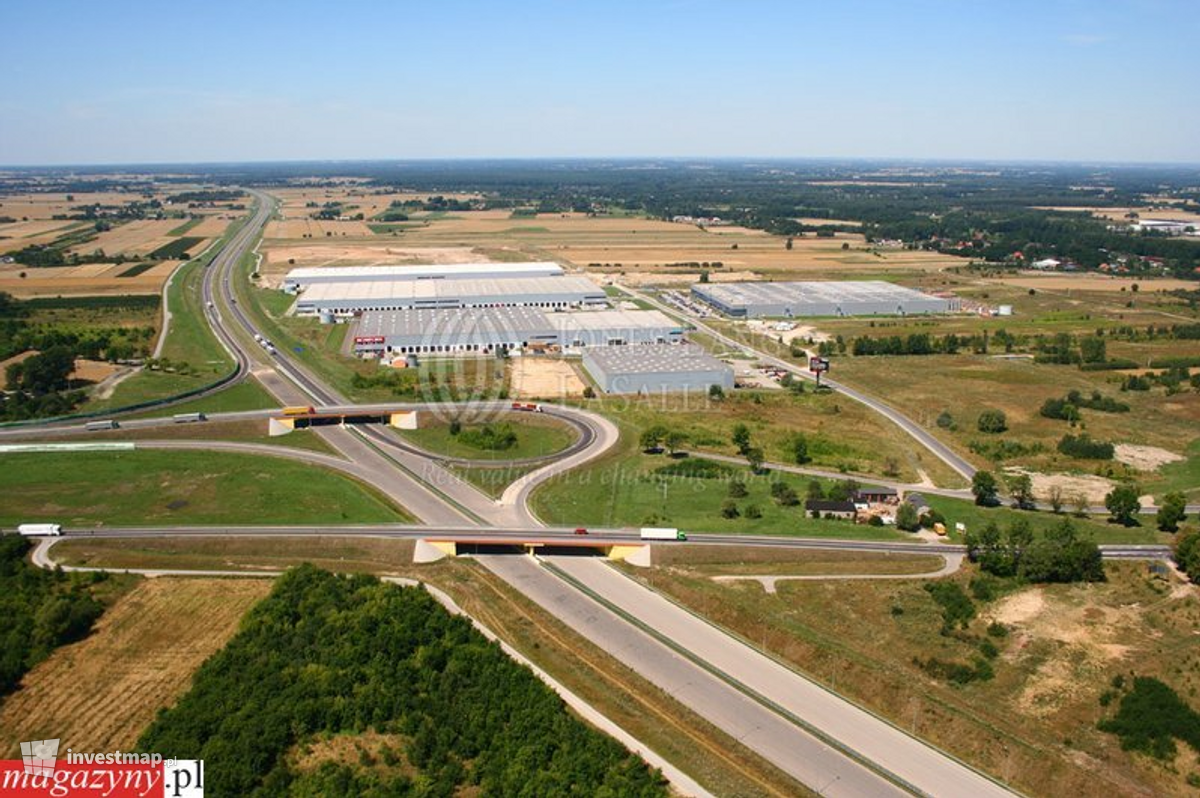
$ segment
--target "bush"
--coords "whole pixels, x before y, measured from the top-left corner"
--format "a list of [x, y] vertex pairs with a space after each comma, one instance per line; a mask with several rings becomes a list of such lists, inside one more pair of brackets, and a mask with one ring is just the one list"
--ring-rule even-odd
[[1089, 435], [1085, 433], [1077, 436], [1071, 435], [1064, 435], [1057, 445], [1057, 450], [1064, 455], [1080, 459], [1111, 460], [1114, 455], [1114, 446], [1110, 443], [1091, 439]]
[[749, 519], [757, 519], [761, 518], [763, 514], [761, 508], [755, 504], [751, 504], [746, 507], [744, 515]]
[[985, 638], [979, 645], [980, 651], [984, 657], [990, 660], [995, 658], [1000, 654], [998, 647], [990, 640]]
[[1099, 730], [1118, 735], [1123, 750], [1142, 752], [1163, 761], [1174, 759], [1176, 753], [1175, 739], [1183, 740], [1195, 751], [1200, 752], [1200, 716], [1186, 704], [1171, 687], [1156, 678], [1138, 677], [1133, 680], [1133, 689], [1123, 696], [1117, 712], [1113, 718], [1102, 720], [1098, 725]]
[[486, 424], [480, 427], [464, 429], [457, 436], [460, 441], [471, 447], [488, 451], [501, 451], [513, 448], [518, 442], [517, 435], [511, 424], [506, 423]]
[[924, 588], [942, 609], [943, 619], [942, 635], [948, 635], [955, 627], [965, 629], [974, 618], [976, 614], [975, 608], [969, 597], [956, 582], [943, 581], [925, 583]]
[[1003, 411], [996, 409], [987, 409], [982, 412], [977, 420], [977, 427], [980, 432], [991, 434], [997, 434], [1005, 432], [1008, 429], [1006, 416]]
[[740, 517], [740, 511], [736, 502], [730, 499], [725, 501], [722, 505], [721, 510], [722, 517], [728, 519], [734, 519]]
[[997, 638], [1004, 638], [1008, 636], [1008, 629], [1004, 624], [998, 621], [993, 621], [987, 628], [987, 634], [992, 637]]

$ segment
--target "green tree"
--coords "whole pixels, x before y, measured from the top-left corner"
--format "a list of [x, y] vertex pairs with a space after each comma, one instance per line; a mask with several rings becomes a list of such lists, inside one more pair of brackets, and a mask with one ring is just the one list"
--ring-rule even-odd
[[688, 435], [681, 430], [673, 429], [666, 434], [664, 439], [664, 443], [669, 453], [672, 455], [676, 454], [681, 447], [685, 445], [688, 439]]
[[1026, 473], [1019, 473], [1011, 476], [1007, 479], [1008, 489], [1014, 500], [1014, 506], [1020, 509], [1032, 509], [1035, 505], [1031, 476]]
[[714, 384], [709, 387], [708, 394], [710, 398], [715, 401], [724, 400], [725, 394], [723, 387], [718, 384]]
[[1105, 498], [1105, 506], [1111, 514], [1112, 519], [1125, 526], [1134, 526], [1138, 524], [1136, 517], [1141, 508], [1138, 487], [1129, 483], [1124, 483], [1115, 487]]
[[825, 491], [821, 483], [817, 479], [812, 479], [807, 483], [806, 490], [806, 498], [810, 500], [820, 500], [825, 498]]
[[917, 531], [920, 527], [917, 508], [912, 504], [908, 502], [902, 502], [897, 509], [896, 516], [896, 524], [897, 528], [905, 531], [913, 532]]
[[776, 503], [782, 506], [794, 506], [799, 503], [799, 499], [794, 489], [786, 483], [780, 481], [776, 481], [771, 484], [770, 492], [772, 497]]
[[995, 477], [990, 471], [980, 470], [973, 475], [971, 489], [975, 499], [975, 503], [980, 506], [995, 506], [998, 502], [998, 485]]
[[738, 476], [730, 480], [728, 491], [729, 498], [745, 498], [748, 494], [748, 490], [745, 481]]
[[659, 450], [669, 431], [664, 425], [653, 425], [642, 432], [639, 439], [639, 444], [642, 450], [647, 452]]
[[751, 447], [745, 450], [744, 455], [752, 472], [759, 473], [762, 469], [765, 459], [764, 454], [761, 448]]
[[792, 440], [792, 454], [794, 462], [799, 465], [803, 465], [811, 461], [807, 438], [802, 434], [796, 434]]
[[731, 441], [737, 448], [740, 455], [745, 456], [751, 445], [751, 434], [749, 429], [744, 423], [738, 423], [733, 428], [731, 435]]
[[1186, 518], [1186, 497], [1181, 492], [1173, 492], [1165, 495], [1159, 507], [1156, 517], [1156, 522], [1159, 529], [1165, 532], [1178, 532], [1179, 523]]
[[1007, 431], [1007, 421], [1005, 413], [1001, 410], [997, 409], [986, 409], [980, 413], [977, 422], [977, 428], [982, 432], [990, 434], [998, 434]]
[[740, 515], [740, 511], [736, 502], [732, 499], [728, 499], [722, 504], [721, 511], [722, 518], [731, 519], [738, 518]]

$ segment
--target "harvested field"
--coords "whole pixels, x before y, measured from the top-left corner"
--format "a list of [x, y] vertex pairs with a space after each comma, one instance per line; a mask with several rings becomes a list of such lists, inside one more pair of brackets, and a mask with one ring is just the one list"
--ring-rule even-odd
[[316, 243], [305, 245], [271, 245], [265, 248], [265, 256], [262, 272], [267, 278], [280, 277], [295, 266], [323, 266], [387, 264], [391, 265], [487, 262], [488, 258], [469, 247], [423, 247], [369, 244], [336, 244], [324, 245]]
[[1035, 273], [1022, 272], [1019, 276], [985, 280], [985, 282], [1038, 290], [1063, 291], [1116, 292], [1132, 291], [1132, 286], [1136, 284], [1140, 293], [1148, 293], [1159, 291], [1191, 290], [1196, 287], [1195, 282], [1182, 280], [1161, 278], [1155, 279], [1112, 277], [1093, 274], [1065, 275], [1060, 274], [1046, 275]]
[[1130, 213], [1137, 213], [1140, 219], [1154, 219], [1178, 221], [1194, 221], [1200, 223], [1200, 215], [1176, 208], [1166, 209], [1145, 206], [1141, 207], [1100, 208], [1086, 207], [1055, 206], [1037, 206], [1041, 209], [1068, 212], [1086, 212], [1098, 218], [1120, 222], [1135, 221], [1125, 218]]
[[0, 291], [9, 293], [18, 298], [30, 298], [44, 296], [128, 295], [160, 293], [165, 280], [180, 263], [167, 260], [142, 273], [131, 277], [122, 277], [134, 264], [96, 263], [73, 267], [43, 268], [32, 268], [15, 264], [0, 265]]
[[146, 255], [172, 242], [176, 238], [169, 233], [180, 226], [180, 221], [176, 219], [147, 219], [128, 222], [101, 233], [95, 239], [67, 250], [74, 254], [89, 254], [97, 250], [103, 250], [106, 254]]
[[211, 215], [206, 217], [188, 231], [189, 235], [207, 238], [215, 238], [223, 235], [228, 226], [237, 218], [224, 215]]
[[[613, 275], [614, 279], [632, 287], [651, 286], [677, 286], [688, 287], [699, 282], [700, 274], [695, 272], [656, 271], [658, 272], [634, 272], [621, 275]], [[753, 281], [761, 278], [757, 272], [745, 271], [718, 271], [710, 273], [709, 281], [715, 283]]]
[[160, 708], [168, 706], [188, 689], [194, 670], [233, 636], [244, 613], [270, 590], [270, 579], [188, 579], [160, 578], [143, 581], [103, 615], [91, 637], [60, 649], [26, 676], [21, 689], [6, 700], [0, 712], [0, 733], [16, 754], [14, 741], [60, 737], [64, 748], [92, 751], [129, 750]]
[[514, 397], [529, 398], [541, 398], [552, 400], [581, 395], [585, 384], [571, 363], [564, 360], [527, 356], [513, 359], [511, 363], [510, 392]]
[[366, 237], [374, 235], [363, 221], [318, 220], [307, 218], [288, 218], [283, 220], [271, 221], [266, 228], [265, 237], [275, 239], [319, 238], [352, 236], [357, 237]]
[[9, 238], [24, 238], [40, 236], [44, 234], [62, 230], [80, 223], [75, 221], [65, 220], [30, 220], [4, 224], [0, 224], [0, 237]]

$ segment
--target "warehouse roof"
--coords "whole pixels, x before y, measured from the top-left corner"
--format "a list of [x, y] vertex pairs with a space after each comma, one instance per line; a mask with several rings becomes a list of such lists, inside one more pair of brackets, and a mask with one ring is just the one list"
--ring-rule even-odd
[[443, 336], [449, 334], [461, 334], [469, 331], [506, 332], [547, 331], [549, 327], [544, 313], [534, 308], [522, 307], [500, 307], [481, 309], [409, 309], [394, 311], [368, 311], [360, 319], [356, 335], [361, 336]]
[[557, 277], [519, 277], [503, 279], [448, 279], [405, 281], [369, 281], [316, 283], [306, 287], [301, 295], [301, 302], [317, 302], [385, 300], [411, 301], [415, 300], [462, 299], [469, 302], [473, 297], [518, 296], [572, 296], [579, 295], [605, 297], [604, 291], [585, 277], [564, 275]]
[[727, 365], [696, 346], [677, 344], [653, 344], [649, 345], [630, 345], [588, 349], [584, 356], [608, 374], [637, 374], [698, 372], [730, 369]]
[[696, 291], [712, 297], [727, 305], [733, 306], [759, 304], [866, 302], [892, 302], [931, 299], [936, 298], [922, 292], [884, 281], [802, 281], [798, 282], [754, 282], [699, 284], [693, 287]]
[[322, 281], [355, 280], [374, 278], [381, 280], [396, 279], [450, 279], [474, 277], [504, 277], [511, 274], [528, 275], [535, 272], [547, 276], [563, 275], [563, 268], [558, 264], [550, 262], [522, 262], [518, 263], [470, 263], [354, 266], [348, 267], [303, 267], [290, 270], [284, 279], [284, 283], [299, 283], [318, 279]]
[[613, 330], [662, 329], [683, 330], [683, 326], [660, 311], [654, 310], [593, 310], [568, 313], [551, 313], [546, 316], [557, 331], [565, 335], [584, 330]]

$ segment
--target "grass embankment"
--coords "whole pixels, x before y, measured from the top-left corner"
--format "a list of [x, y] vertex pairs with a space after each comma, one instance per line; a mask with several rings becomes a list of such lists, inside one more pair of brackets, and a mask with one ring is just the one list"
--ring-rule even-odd
[[341, 474], [281, 459], [250, 455], [194, 451], [182, 452], [144, 450], [129, 452], [32, 453], [6, 454], [0, 476], [0, 491], [5, 495], [0, 520], [5, 526], [32, 521], [58, 522], [70, 526], [90, 525], [191, 524], [337, 524], [409, 521], [412, 517], [367, 487]]
[[[1117, 739], [1096, 729], [1097, 722], [1112, 712], [1103, 706], [1117, 676], [1128, 682], [1131, 674], [1158, 676], [1192, 702], [1200, 683], [1200, 651], [1193, 639], [1200, 612], [1196, 589], [1152, 576], [1144, 563], [1107, 563], [1108, 583], [1022, 587], [990, 580], [980, 593], [971, 587], [979, 572], [971, 566], [936, 583], [958, 585], [968, 597], [972, 615], [965, 628], [942, 634], [944, 610], [924, 588], [927, 580], [780, 582], [774, 595], [752, 582], [720, 583], [711, 580], [708, 565], [697, 569], [684, 562], [669, 562], [669, 567], [636, 572], [653, 586], [791, 663], [805, 673], [951, 753], [1033, 795], [1098, 794], [1183, 794], [1187, 777], [1197, 768], [1191, 751], [1167, 766], [1121, 750]], [[921, 667], [930, 660], [967, 664], [987, 660], [993, 677], [955, 685]]]
[[[564, 450], [578, 439], [576, 431], [559, 421], [541, 415], [526, 413], [506, 413], [494, 418], [462, 418], [460, 433], [451, 433], [451, 420], [423, 412], [420, 419], [420, 428], [415, 430], [397, 430], [401, 436], [430, 453], [451, 457], [482, 461], [523, 459], [551, 455]], [[515, 442], [506, 449], [486, 449], [472, 444], [473, 438], [469, 433], [479, 430], [486, 424], [493, 426], [509, 425], [515, 435]]]
[[732, 549], [728, 547], [684, 546], [655, 546], [652, 559], [656, 567], [682, 567], [689, 573], [703, 576], [782, 575], [808, 576], [839, 575], [899, 575], [928, 573], [942, 568], [945, 564], [943, 556], [831, 551], [800, 551], [792, 549], [758, 547]]
[[168, 407], [157, 408], [129, 416], [133, 418], [150, 418], [170, 416], [175, 414], [199, 412], [211, 413], [225, 413], [278, 407], [279, 403], [253, 378], [248, 378], [215, 394], [179, 403]]
[[[119, 428], [115, 430], [89, 433], [85, 439], [73, 438], [74, 442], [165, 440], [196, 440], [259, 443], [282, 447], [301, 449], [333, 455], [338, 454], [312, 429], [298, 430], [285, 435], [272, 437], [267, 432], [267, 419], [256, 420], [189, 422], [149, 428]], [[22, 442], [41, 442], [42, 438], [33, 437], [28, 439], [18, 439]], [[54, 443], [66, 443], [73, 441], [64, 437], [49, 442]]]
[[171, 318], [160, 356], [175, 370], [186, 364], [187, 372], [144, 369], [119, 383], [108, 398], [91, 400], [80, 409], [84, 412], [100, 411], [166, 397], [212, 384], [233, 369], [234, 361], [212, 332], [205, 319], [201, 288], [205, 271], [219, 250], [246, 221], [242, 220], [230, 226], [223, 237], [199, 257], [181, 266], [171, 278], [167, 291], [168, 308]]
[[16, 740], [43, 739], [60, 734], [80, 751], [132, 750], [142, 730], [153, 720], [159, 709], [174, 703], [189, 687], [194, 670], [234, 635], [245, 612], [270, 590], [268, 579], [138, 579], [122, 575], [109, 580], [134, 582], [133, 587], [105, 612], [88, 638], [55, 652], [27, 675], [20, 690], [5, 701], [0, 712], [0, 728], [10, 758], [19, 755]]

